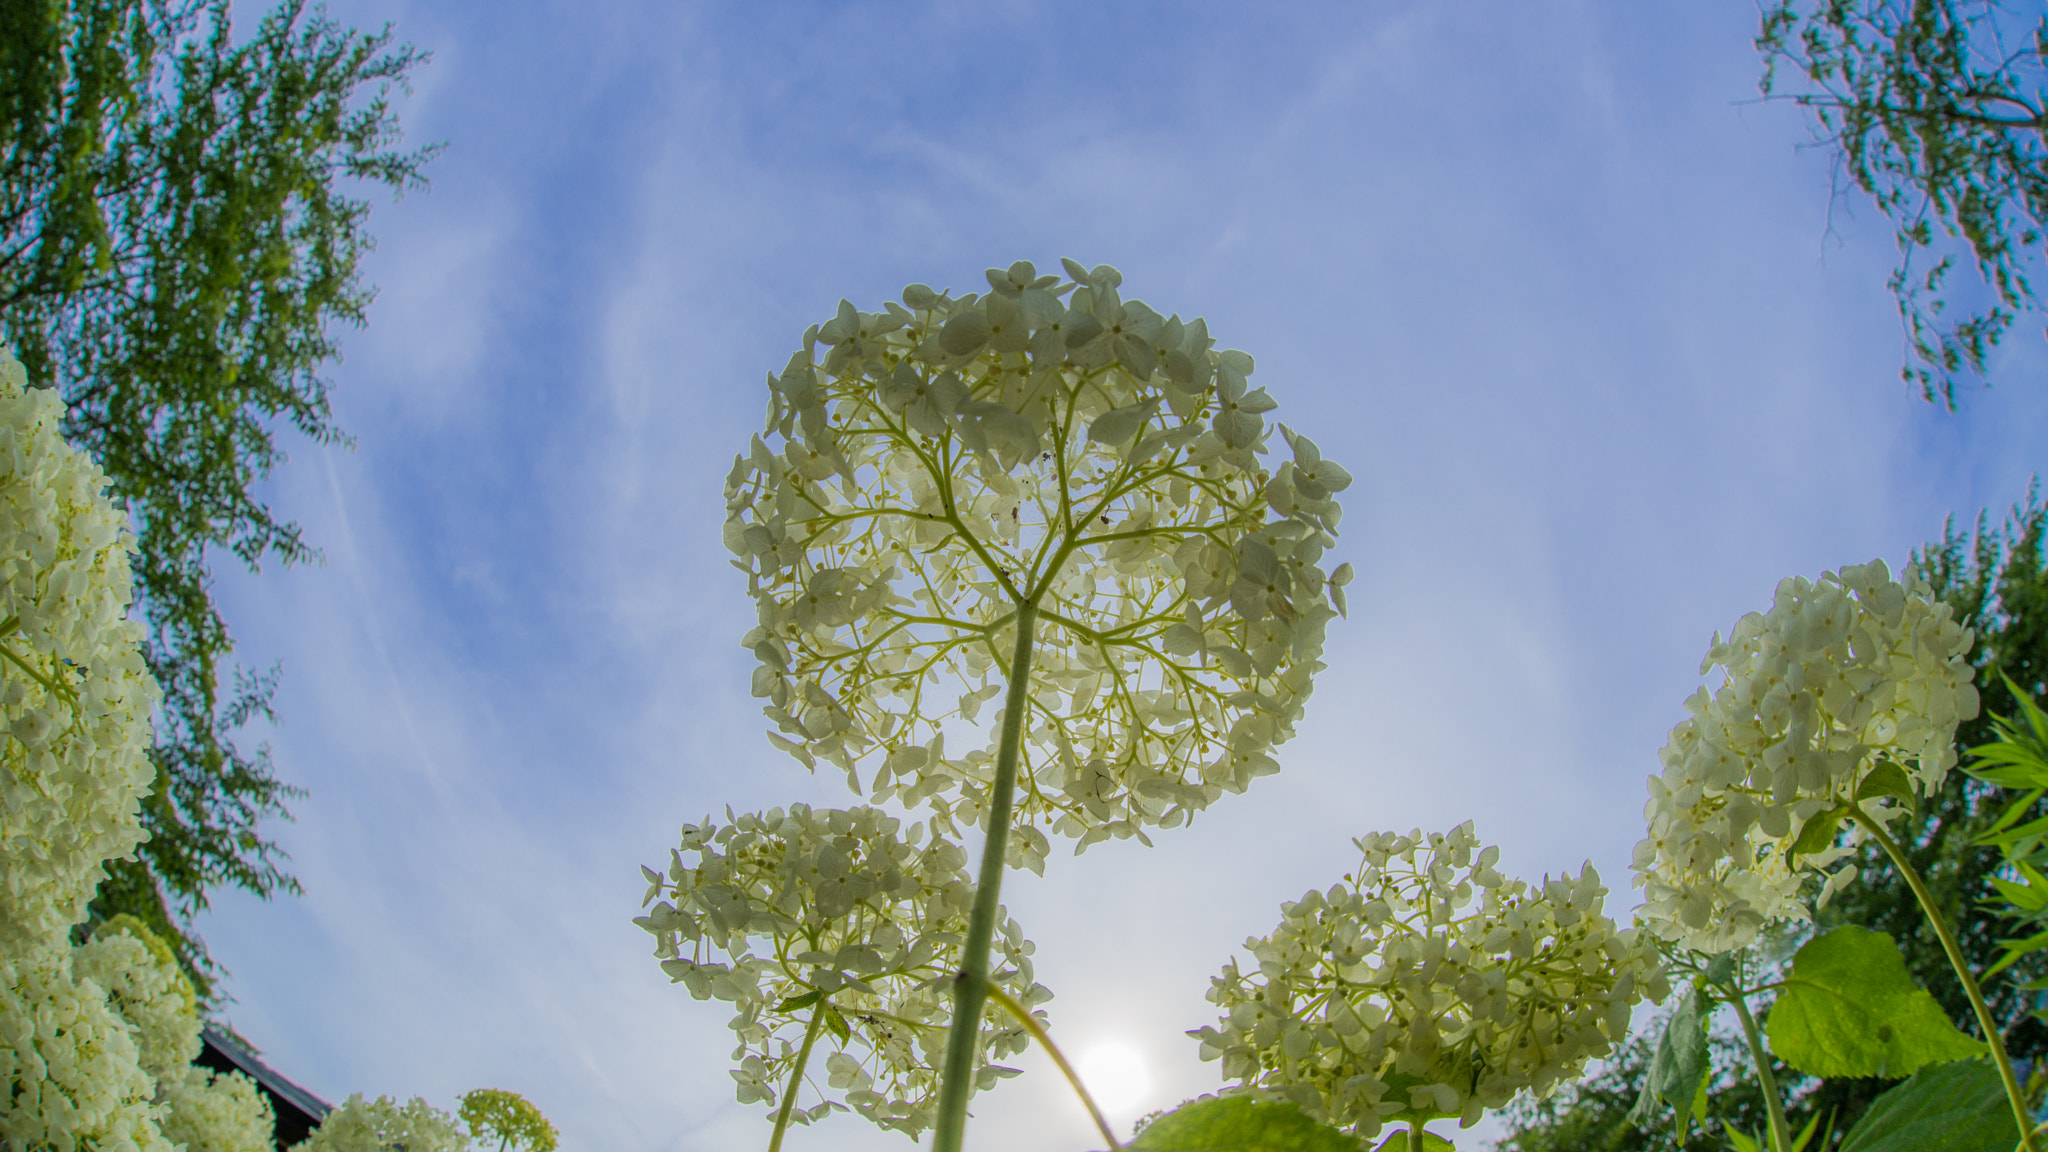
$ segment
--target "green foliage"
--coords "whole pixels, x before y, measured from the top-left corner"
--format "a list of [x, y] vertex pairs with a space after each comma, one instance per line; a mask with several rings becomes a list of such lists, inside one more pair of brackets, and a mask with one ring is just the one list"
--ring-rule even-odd
[[475, 1089], [460, 1098], [459, 1117], [475, 1141], [497, 1140], [499, 1152], [554, 1152], [557, 1146], [558, 1132], [536, 1106], [517, 1093], [496, 1089]]
[[1853, 925], [1844, 925], [1807, 942], [1795, 955], [1781, 992], [1769, 1014], [1767, 1031], [1772, 1051], [1792, 1067], [1813, 1076], [1898, 1078], [1930, 1065], [1982, 1055], [1985, 1045], [1958, 1030], [1931, 995], [1914, 984], [1891, 937]]
[[1358, 1139], [1310, 1118], [1291, 1102], [1258, 1101], [1246, 1096], [1203, 1096], [1155, 1119], [1126, 1148], [1151, 1152], [1359, 1152]]
[[1920, 1152], [1927, 1149], [1941, 1149], [1945, 1152], [2010, 1152], [2020, 1137], [1999, 1076], [1988, 1061], [1972, 1060], [1931, 1066], [1876, 1099], [1845, 1138], [1838, 1152]]
[[1660, 1104], [1673, 1110], [1675, 1139], [1682, 1144], [1693, 1120], [1705, 1118], [1705, 1094], [1711, 1071], [1706, 1016], [1698, 989], [1689, 989], [1670, 1016], [1643, 1075], [1641, 1092], [1628, 1120], [1639, 1128], [1654, 1127], [1661, 1113]]
[[[35, 385], [60, 389], [69, 407], [65, 436], [97, 457], [138, 531], [137, 600], [151, 630], [146, 658], [165, 691], [153, 753], [159, 782], [144, 807], [146, 885], [133, 876], [103, 893], [99, 914], [128, 910], [162, 928], [167, 905], [185, 920], [223, 883], [264, 895], [297, 887], [258, 825], [296, 793], [276, 778], [266, 749], [239, 748], [232, 734], [269, 710], [276, 675], [221, 678], [233, 641], [210, 593], [210, 555], [225, 550], [253, 568], [267, 557], [288, 565], [313, 555], [296, 524], [278, 519], [255, 491], [282, 457], [275, 430], [284, 423], [317, 443], [341, 442], [318, 369], [335, 355], [334, 323], [360, 325], [371, 295], [357, 280], [368, 203], [337, 191], [340, 180], [413, 188], [431, 151], [400, 152], [390, 99], [423, 55], [339, 26], [298, 0], [287, 0], [243, 39], [231, 36], [226, 0], [47, 0], [0, 4], [0, 336], [14, 346]], [[203, 947], [187, 932], [179, 951], [196, 977], [205, 966]]]
[[2025, 935], [2002, 943], [2005, 953], [1989, 971], [1995, 973], [2048, 946], [2048, 878], [2041, 869], [2048, 864], [2048, 816], [2028, 819], [2048, 792], [2048, 713], [2007, 680], [2005, 686], [2020, 708], [2019, 716], [1991, 718], [1999, 740], [1970, 750], [1978, 762], [1968, 770], [1974, 778], [2010, 791], [2022, 792], [1975, 843], [2000, 849], [2015, 879], [1993, 876], [1989, 880], [2007, 905], [2005, 913]]
[[[1767, 65], [1761, 85], [1765, 97], [1788, 96], [1814, 113], [1817, 136], [1836, 151], [1853, 183], [1873, 200], [1894, 226], [1901, 259], [1890, 281], [1913, 354], [1901, 374], [1927, 397], [1953, 405], [1958, 375], [1983, 372], [1987, 356], [2020, 311], [2042, 307], [2029, 275], [2039, 258], [2048, 211], [2048, 99], [2043, 95], [2048, 20], [2005, 13], [1995, 0], [1774, 0], [1764, 10], [1757, 46]], [[1972, 260], [1993, 301], [1980, 308], [1949, 280], [1959, 257]], [[1780, 69], [1797, 73], [1796, 91], [1783, 91]]]

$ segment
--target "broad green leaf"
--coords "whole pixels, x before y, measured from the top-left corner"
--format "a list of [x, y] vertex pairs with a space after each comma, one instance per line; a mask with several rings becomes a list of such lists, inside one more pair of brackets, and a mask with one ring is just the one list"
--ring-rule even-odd
[[1628, 1118], [1640, 1129], [1649, 1130], [1658, 1122], [1660, 1101], [1674, 1110], [1677, 1141], [1682, 1144], [1710, 1071], [1706, 1026], [1707, 1013], [1703, 1011], [1698, 991], [1687, 991], [1669, 1019], [1646, 1071], [1643, 1088]]
[[1890, 797], [1897, 800], [1910, 811], [1917, 808], [1918, 798], [1910, 779], [1900, 766], [1890, 761], [1884, 761], [1876, 766], [1865, 778], [1857, 790], [1856, 799], [1860, 801], [1883, 797]]
[[823, 1024], [841, 1044], [847, 1043], [851, 1035], [850, 1026], [839, 1011], [828, 1003], [819, 1009], [825, 1013]]
[[778, 1013], [786, 1013], [809, 1006], [818, 1002], [822, 997], [823, 993], [817, 989], [803, 995], [784, 999], [773, 1009]]
[[1708, 963], [1705, 974], [1707, 982], [1714, 985], [1726, 985], [1736, 979], [1740, 952], [1724, 952], [1713, 957]]
[[[1402, 1128], [1379, 1145], [1373, 1152], [1409, 1152], [1411, 1143], [1409, 1130]], [[1449, 1140], [1426, 1128], [1423, 1133], [1422, 1152], [1453, 1152], [1455, 1145]]]
[[1987, 1060], [1969, 1060], [1930, 1066], [1877, 1098], [1845, 1138], [1838, 1152], [2010, 1152], [2019, 1141], [2018, 1129], [1999, 1076]]
[[1848, 924], [1810, 941], [1796, 953], [1784, 987], [1766, 1022], [1771, 1048], [1787, 1064], [1810, 1075], [1825, 1077], [1903, 1077], [1929, 1065], [1981, 1055], [1985, 1045], [1958, 1030], [1930, 995], [1914, 984], [1891, 936]]
[[1795, 864], [1800, 856], [1815, 854], [1824, 851], [1833, 846], [1842, 820], [1851, 813], [1848, 805], [1839, 805], [1835, 808], [1813, 815], [1803, 824], [1797, 838], [1787, 851], [1786, 858], [1788, 865]]
[[1352, 1136], [1309, 1118], [1292, 1102], [1255, 1100], [1247, 1096], [1202, 1096], [1154, 1120], [1126, 1148], [1154, 1152], [1358, 1152], [1360, 1142]]

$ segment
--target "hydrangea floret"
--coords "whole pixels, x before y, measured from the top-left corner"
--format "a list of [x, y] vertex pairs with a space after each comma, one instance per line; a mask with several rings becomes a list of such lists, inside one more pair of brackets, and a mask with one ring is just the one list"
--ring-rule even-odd
[[752, 685], [778, 730], [770, 739], [810, 767], [822, 760], [843, 769], [857, 795], [933, 808], [940, 822], [986, 820], [1003, 701], [981, 747], [969, 746], [1020, 651], [1029, 650], [1012, 864], [1041, 868], [1049, 831], [1088, 844], [1179, 822], [1276, 767], [1270, 751], [1294, 733], [1349, 566], [1333, 578], [1322, 567], [1350, 478], [1307, 438], [1284, 430], [1285, 459], [1271, 457], [1270, 396], [1250, 384], [1252, 357], [1215, 348], [1204, 321], [1164, 315], [1122, 295], [1116, 269], [1065, 263], [1069, 281], [1023, 262], [988, 272], [989, 292], [956, 296], [916, 285], [872, 314], [844, 302], [771, 379], [767, 432], [737, 459], [727, 482], [726, 542], [748, 575], [760, 620], [744, 641], [760, 660]]
[[1821, 903], [1855, 879], [1856, 867], [1843, 861], [1866, 830], [1860, 821], [1891, 822], [1914, 796], [1934, 796], [1955, 760], [1954, 729], [1979, 710], [1973, 670], [1965, 659], [1973, 637], [1921, 580], [1895, 581], [1881, 559], [1808, 579], [1783, 580], [1769, 612], [1744, 615], [1725, 642], [1717, 632], [1700, 671], [1725, 670], [1718, 688], [1696, 690], [1661, 754], [1663, 773], [1649, 778], [1648, 835], [1634, 850], [1635, 883], [1646, 891], [1641, 921], [1660, 936], [1697, 951], [1716, 953], [1744, 946], [1771, 920], [1808, 918], [1801, 888], [1810, 876], [1822, 875]]
[[[922, 824], [901, 833], [901, 820], [875, 808], [819, 809], [799, 805], [685, 826], [666, 874], [647, 868], [649, 911], [635, 921], [655, 936], [662, 969], [699, 999], [715, 998], [735, 1005], [737, 1097], [742, 1104], [764, 1103], [786, 1123], [810, 1123], [835, 1110], [852, 1109], [879, 1125], [915, 1136], [932, 1125], [934, 1097], [953, 1007], [953, 977], [974, 894], [963, 849], [941, 838], [921, 843]], [[1004, 918], [992, 980], [1025, 1006], [1044, 1003], [1052, 994], [1033, 979], [1032, 948], [1017, 923]], [[977, 1076], [984, 1088], [1013, 1070], [991, 1062], [1023, 1050], [1028, 1036], [1015, 1021], [991, 1020], [980, 1032]], [[797, 1109], [794, 1095], [820, 1042], [828, 1089], [814, 1105]]]
[[63, 404], [54, 390], [29, 388], [20, 361], [0, 349], [0, 711], [5, 727], [0, 739], [0, 954], [23, 956], [80, 920], [103, 873], [104, 860], [129, 856], [143, 837], [137, 812], [154, 774], [148, 756], [150, 717], [159, 692], [142, 659], [143, 627], [129, 618], [132, 537], [123, 514], [106, 495], [107, 478], [91, 459], [61, 439]]
[[1225, 1011], [1218, 1026], [1194, 1030], [1204, 1060], [1221, 1060], [1224, 1075], [1252, 1091], [1295, 1101], [1312, 1117], [1370, 1138], [1389, 1122], [1419, 1126], [1443, 1116], [1469, 1126], [1525, 1089], [1544, 1096], [1623, 1039], [1633, 1006], [1644, 997], [1662, 1001], [1667, 989], [1654, 939], [1636, 929], [1620, 929], [1602, 913], [1606, 890], [1592, 867], [1533, 886], [1497, 871], [1498, 848], [1482, 846], [1469, 822], [1446, 833], [1377, 833], [1358, 839], [1362, 863], [1344, 882], [1283, 905], [1281, 923], [1271, 935], [1246, 942], [1257, 966], [1247, 973], [1233, 959], [1212, 983], [1209, 999]]

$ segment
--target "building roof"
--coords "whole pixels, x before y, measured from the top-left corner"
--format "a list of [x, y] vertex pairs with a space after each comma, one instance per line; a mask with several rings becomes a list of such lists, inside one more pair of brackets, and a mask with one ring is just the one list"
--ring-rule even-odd
[[202, 1027], [203, 1050], [196, 1063], [217, 1071], [239, 1071], [251, 1077], [270, 1100], [275, 1114], [274, 1141], [279, 1149], [287, 1148], [303, 1139], [318, 1126], [332, 1107], [309, 1091], [280, 1074], [261, 1059], [259, 1050], [230, 1028], [209, 1022]]

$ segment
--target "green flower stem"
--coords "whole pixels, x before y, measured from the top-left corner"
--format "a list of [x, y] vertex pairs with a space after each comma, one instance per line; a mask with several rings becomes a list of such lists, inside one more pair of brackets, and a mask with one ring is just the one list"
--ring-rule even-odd
[[1425, 1122], [1420, 1119], [1411, 1119], [1409, 1127], [1409, 1146], [1410, 1152], [1426, 1152], [1426, 1135]]
[[1084, 1104], [1097, 1128], [1108, 1142], [1111, 1152], [1119, 1152], [1121, 1145], [1100, 1109], [1071, 1065], [1043, 1027], [1030, 1013], [1028, 1009], [992, 982], [985, 982], [988, 997], [1013, 1016], [1046, 1051]]
[[974, 1075], [973, 1061], [979, 1024], [988, 989], [988, 961], [1004, 868], [1024, 716], [1028, 705], [1029, 673], [1037, 608], [1036, 600], [1020, 603], [1015, 620], [1017, 632], [987, 823], [987, 832], [956, 990], [955, 1014], [950, 1027], [935, 1127], [933, 1152], [960, 1152]]
[[825, 1013], [829, 1010], [828, 1005], [821, 999], [814, 1007], [778, 1112], [767, 1152], [778, 1152], [790, 1118], [807, 1063]]
[[1881, 825], [1866, 814], [1859, 804], [1851, 804], [1851, 815], [1881, 847], [1910, 886], [1935, 930], [1968, 997], [1991, 1051], [2021, 1133], [2021, 1147], [2028, 1152], [2041, 1152], [2034, 1126], [2004, 1043], [2001, 1030], [1994, 1021], [1980, 988], [1963, 955], [1957, 938], [1919, 875], [1906, 858], [1899, 845], [1889, 837]]
[[1773, 1147], [1778, 1152], [1792, 1152], [1792, 1141], [1780, 1091], [1770, 1067], [1770, 1057], [1765, 1049], [1762, 1035], [1746, 1003], [1746, 997], [1732, 988], [1721, 987], [1725, 999], [1735, 1008], [1743, 1029], [1765, 1098]]

